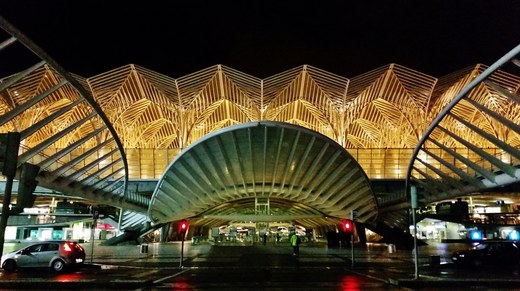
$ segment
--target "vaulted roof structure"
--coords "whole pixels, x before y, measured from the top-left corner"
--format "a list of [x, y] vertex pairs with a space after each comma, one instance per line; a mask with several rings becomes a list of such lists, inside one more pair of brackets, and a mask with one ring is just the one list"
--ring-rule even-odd
[[[319, 149], [291, 140], [287, 146], [277, 136], [282, 131], [323, 142], [321, 146], [338, 149], [330, 156], [339, 155], [338, 168], [343, 162], [358, 166], [337, 176], [334, 182], [337, 188], [347, 189], [351, 183], [358, 181], [365, 187], [364, 175], [371, 180], [405, 180], [409, 161], [424, 132], [451, 100], [486, 69], [486, 65], [478, 64], [439, 78], [396, 64], [389, 64], [360, 75], [348, 78], [306, 64], [262, 79], [223, 65], [217, 65], [180, 77], [168, 76], [137, 65], [131, 64], [88, 77], [70, 74], [2, 19], [1, 25], [7, 33], [0, 34], [0, 50], [8, 53], [0, 55], [19, 65], [14, 71], [1, 68], [0, 117], [2, 121], [0, 132], [18, 131], [24, 133], [21, 151], [23, 161], [42, 165], [41, 184], [71, 196], [77, 196], [115, 206], [151, 214], [150, 220], [163, 222], [184, 215], [216, 217], [222, 213], [239, 215], [239, 205], [248, 205], [252, 186], [257, 187], [257, 175], [245, 170], [241, 178], [220, 183], [217, 179], [208, 184], [210, 173], [198, 162], [199, 170], [179, 171], [191, 158], [205, 154], [205, 167], [220, 154], [225, 158], [213, 166], [217, 168], [232, 160], [250, 168], [258, 164], [246, 156], [236, 159], [231, 159], [244, 144], [250, 147], [246, 153], [268, 153], [260, 147], [269, 142], [284, 144], [275, 154], [283, 158], [280, 165], [292, 164], [296, 167]], [[469, 152], [470, 148], [485, 148], [492, 155], [503, 150], [497, 139], [515, 148], [519, 146], [520, 138], [516, 129], [520, 119], [520, 111], [515, 98], [501, 98], [502, 91], [517, 97], [520, 87], [520, 77], [497, 69], [489, 77], [493, 84], [483, 82], [471, 92], [471, 98], [462, 100], [442, 122], [442, 129], [434, 130], [424, 145], [430, 149], [452, 149], [467, 159], [476, 160], [482, 157]], [[339, 215], [348, 208], [365, 209], [377, 207], [379, 215], [367, 210], [360, 219], [370, 222], [376, 218], [392, 225], [406, 225], [408, 218], [404, 211], [409, 205], [405, 193], [334, 191], [314, 196], [324, 204], [320, 205], [294, 193], [283, 189], [306, 187], [317, 193], [318, 185], [310, 186], [301, 179], [317, 176], [320, 170], [292, 179], [277, 167], [268, 167], [264, 183], [276, 185], [277, 193], [271, 202], [279, 209], [302, 209], [291, 214], [316, 222], [326, 215]], [[126, 189], [126, 180], [157, 180], [163, 178], [155, 194]], [[182, 191], [168, 193], [166, 185], [190, 184], [189, 195]], [[503, 116], [514, 126], [490, 118], [489, 110]], [[8, 54], [12, 49], [29, 49], [29, 54]], [[469, 122], [487, 134], [466, 129]], [[262, 137], [244, 132], [262, 132], [261, 127], [266, 134]], [[348, 180], [354, 169], [363, 171]], [[241, 140], [249, 136], [258, 138], [258, 144], [252, 140]], [[201, 201], [209, 207], [191, 207]], [[412, 175], [421, 179], [420, 172], [414, 171]], [[162, 197], [169, 199], [171, 204], [161, 202]], [[221, 154], [232, 146], [235, 150]], [[354, 200], [364, 201], [359, 207]], [[471, 141], [470, 147], [461, 140]], [[477, 104], [485, 104], [488, 110]]]
[[[347, 151], [334, 141], [314, 131], [286, 123], [262, 121], [245, 123], [227, 127], [209, 134], [191, 145], [178, 155], [162, 176], [152, 198], [149, 215], [153, 222], [164, 222], [194, 217], [215, 218], [222, 212], [219, 206], [238, 201], [250, 200], [250, 206], [228, 216], [241, 221], [280, 221], [293, 220], [305, 225], [320, 226], [309, 219], [317, 220], [322, 224], [335, 224], [326, 221], [328, 217], [341, 219], [352, 210], [356, 210], [362, 222], [375, 222], [378, 214], [377, 203], [371, 188], [369, 179], [359, 165]], [[270, 211], [262, 211], [254, 206], [263, 200]], [[271, 202], [278, 203], [278, 207], [271, 206]], [[308, 207], [295, 207], [297, 203]]]
[[[347, 148], [413, 148], [427, 123], [426, 113], [437, 79], [422, 73], [395, 64], [391, 64], [350, 79], [307, 65], [301, 66], [264, 79], [257, 78], [222, 65], [218, 65], [175, 79], [135, 65], [129, 65], [86, 79], [88, 85], [97, 101], [113, 119], [113, 124], [122, 134], [122, 138], [128, 147], [153, 148], [183, 148], [206, 134], [222, 127], [255, 120], [272, 120], [300, 125], [324, 134]], [[395, 135], [397, 131], [406, 135]]]

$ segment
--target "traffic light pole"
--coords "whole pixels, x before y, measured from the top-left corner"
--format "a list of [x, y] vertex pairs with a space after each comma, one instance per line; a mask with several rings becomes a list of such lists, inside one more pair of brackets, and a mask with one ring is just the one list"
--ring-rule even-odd
[[179, 266], [182, 270], [183, 266], [184, 248], [184, 243], [186, 235], [188, 228], [188, 223], [186, 220], [182, 220], [179, 224], [179, 229], [181, 236], [181, 254], [180, 259]]
[[414, 279], [418, 279], [419, 278], [418, 263], [418, 256], [419, 258], [417, 243], [417, 233], [416, 214], [416, 209], [414, 208], [412, 208], [412, 216], [414, 228], [414, 237], [413, 235], [414, 241], [414, 260], [415, 272]]
[[352, 231], [351, 234], [351, 268], [354, 268], [354, 235]]
[[94, 249], [95, 231], [97, 223], [97, 219], [95, 218], [94, 217], [91, 227], [91, 261], [91, 265], [93, 262]]
[[357, 218], [357, 211], [353, 210], [351, 210], [350, 213], [350, 219], [352, 223], [350, 233], [351, 233], [350, 237], [352, 238], [350, 239], [351, 245], [351, 268], [354, 268], [354, 230], [357, 229], [353, 226], [355, 226], [355, 221]]
[[183, 266], [183, 261], [184, 245], [184, 240], [185, 234], [183, 231], [181, 241], [181, 251], [180, 262], [179, 266], [182, 270]]
[[418, 208], [416, 187], [412, 185], [410, 189], [411, 201], [412, 218], [414, 227], [414, 233], [413, 237], [414, 245], [414, 260], [415, 272], [414, 279], [418, 279], [419, 277], [419, 272], [418, 263], [419, 255], [417, 243], [417, 234], [416, 213], [416, 209]]

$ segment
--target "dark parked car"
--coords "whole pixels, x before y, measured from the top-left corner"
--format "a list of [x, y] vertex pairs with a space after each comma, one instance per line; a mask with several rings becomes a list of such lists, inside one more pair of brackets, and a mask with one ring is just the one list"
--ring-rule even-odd
[[472, 266], [476, 267], [485, 266], [518, 266], [520, 261], [520, 248], [517, 242], [513, 241], [484, 241], [471, 248], [454, 252], [452, 256], [452, 261], [458, 265], [465, 266]]
[[83, 263], [85, 259], [85, 252], [82, 246], [73, 241], [46, 241], [44, 242], [39, 242], [2, 256], [1, 263], [2, 268], [7, 272], [12, 272], [19, 268], [38, 267], [49, 267], [58, 272], [62, 271], [67, 267], [76, 266]]

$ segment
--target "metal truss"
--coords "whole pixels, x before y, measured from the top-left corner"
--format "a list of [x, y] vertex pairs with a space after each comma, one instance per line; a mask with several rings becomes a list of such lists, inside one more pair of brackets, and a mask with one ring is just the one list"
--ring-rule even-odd
[[89, 86], [96, 100], [108, 115], [127, 149], [131, 148], [156, 149], [165, 148], [182, 149], [203, 136], [223, 127], [250, 121], [264, 120], [285, 122], [303, 126], [326, 135], [348, 149], [399, 148], [413, 148], [418, 141], [420, 132], [424, 131], [428, 123], [426, 112], [437, 78], [395, 64], [391, 64], [350, 79], [307, 65], [302, 66], [262, 79], [247, 74], [222, 65], [213, 66], [179, 78], [169, 77], [136, 65], [125, 66], [86, 79], [85, 83]]
[[21, 142], [19, 154], [18, 165], [27, 162], [40, 166], [40, 170], [37, 180], [40, 187], [56, 190], [67, 196], [84, 198], [99, 204], [115, 205], [144, 212], [148, 201], [129, 196], [126, 190], [128, 181], [128, 166], [123, 146], [114, 128], [81, 80], [72, 75], [62, 68], [41, 49], [4, 19], [0, 17], [0, 27], [4, 30], [1, 35], [0, 50], [3, 65], [2, 70], [3, 75], [0, 81], [0, 132], [16, 131], [21, 133]]
[[518, 77], [498, 71], [501, 67], [509, 63], [519, 64], [520, 44], [506, 54], [490, 67], [476, 71], [468, 78], [459, 78], [459, 86], [464, 86], [454, 98], [439, 98], [434, 106], [443, 107], [439, 114], [435, 117], [415, 148], [408, 168], [406, 184], [408, 188], [415, 185], [420, 205], [466, 195], [476, 194], [520, 182], [520, 102]]
[[[11, 74], [2, 74], [0, 112], [3, 132], [19, 131], [25, 134], [20, 159], [43, 166], [39, 185], [71, 195], [144, 213], [148, 210], [151, 196], [125, 190], [128, 179], [157, 180], [180, 153], [205, 136], [229, 126], [258, 121], [273, 121], [302, 126], [326, 136], [347, 150], [371, 179], [404, 179], [408, 177], [421, 187], [425, 203], [511, 182], [517, 178], [518, 126], [520, 111], [517, 103], [520, 77], [498, 70], [499, 66], [486, 67], [480, 64], [437, 78], [397, 64], [390, 64], [349, 79], [308, 65], [301, 66], [264, 78], [259, 78], [222, 65], [216, 65], [185, 76], [175, 78], [132, 64], [86, 78], [69, 74], [19, 32], [2, 19], [1, 25], [8, 33], [0, 45], [1, 57], [8, 60], [1, 70], [12, 70]], [[385, 223], [406, 225], [407, 220], [401, 211], [409, 206], [406, 193], [376, 193], [379, 210]], [[477, 76], [492, 69], [492, 73], [476, 84]], [[24, 53], [7, 54], [22, 47]], [[475, 84], [471, 90], [463, 91], [469, 84]], [[300, 202], [301, 197], [293, 197], [293, 201]], [[230, 213], [224, 206], [220, 212]]]

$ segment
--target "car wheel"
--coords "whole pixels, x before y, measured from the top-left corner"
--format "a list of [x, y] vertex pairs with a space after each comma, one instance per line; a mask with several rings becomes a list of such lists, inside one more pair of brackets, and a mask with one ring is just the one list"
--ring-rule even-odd
[[13, 272], [17, 269], [17, 265], [15, 261], [11, 260], [9, 260], [4, 263], [3, 268], [6, 272]]
[[52, 262], [52, 269], [57, 272], [62, 272], [65, 268], [65, 262], [60, 259], [58, 259]]

